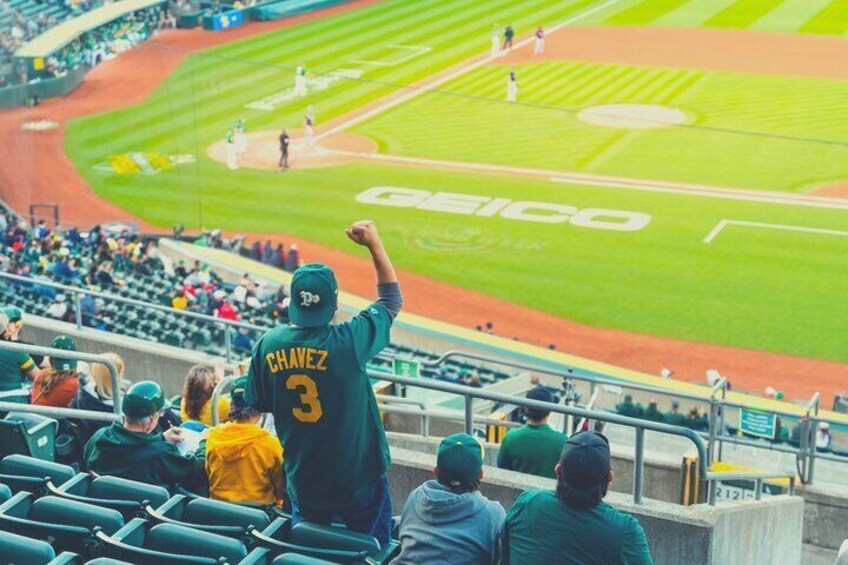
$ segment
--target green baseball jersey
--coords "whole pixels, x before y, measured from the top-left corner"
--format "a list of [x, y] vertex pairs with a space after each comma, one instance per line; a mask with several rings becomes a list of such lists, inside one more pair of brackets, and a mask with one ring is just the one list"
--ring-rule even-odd
[[277, 434], [285, 450], [284, 464], [290, 493], [300, 506], [318, 509], [334, 508], [351, 503], [367, 494], [390, 463], [389, 449], [377, 404], [365, 367], [389, 342], [391, 318], [384, 305], [374, 303], [345, 324], [314, 327], [280, 326], [263, 335], [254, 348], [245, 395], [245, 400], [257, 410], [273, 413]]
[[29, 354], [22, 352], [4, 350], [0, 350], [0, 391], [7, 391], [21, 388], [23, 374], [37, 367]]
[[603, 502], [590, 509], [573, 509], [558, 499], [553, 491], [543, 490], [530, 490], [521, 494], [507, 514], [502, 533], [504, 558], [509, 564], [534, 565], [548, 565], [554, 563], [566, 565], [649, 565], [653, 563], [643, 529], [635, 518]]
[[520, 428], [508, 431], [499, 449], [498, 460], [498, 467], [549, 478], [556, 478], [554, 469], [559, 460], [564, 446], [567, 440], [567, 435], [552, 429], [549, 425], [545, 424], [537, 426], [528, 424]]
[[226, 135], [226, 143], [229, 144], [234, 144], [235, 142], [235, 136], [233, 132], [228, 132]]

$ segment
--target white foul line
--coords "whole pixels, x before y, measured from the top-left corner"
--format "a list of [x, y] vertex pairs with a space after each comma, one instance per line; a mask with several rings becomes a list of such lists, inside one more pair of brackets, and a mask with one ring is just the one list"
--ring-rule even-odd
[[417, 166], [501, 175], [512, 175], [545, 179], [552, 182], [585, 185], [645, 192], [660, 193], [774, 204], [848, 210], [848, 200], [795, 194], [711, 186], [573, 172], [559, 172], [550, 170], [482, 163], [441, 160], [393, 155], [380, 153], [370, 153], [336, 150], [325, 150], [329, 154], [348, 156], [358, 159]]
[[723, 219], [711, 230], [704, 240], [704, 244], [708, 244], [712, 242], [725, 227], [729, 225], [735, 225], [797, 232], [810, 233], [848, 237], [848, 231], [844, 231], [820, 228], [816, 228], [779, 224], [766, 223], [736, 220]]
[[[315, 136], [316, 141], [365, 121], [394, 107], [407, 102], [448, 82], [499, 58], [500, 54], [486, 56], [458, 69], [453, 72], [436, 79], [419, 88], [414, 88], [404, 95], [389, 99], [383, 104], [376, 107], [371, 110], [355, 116]], [[574, 16], [547, 30], [546, 35], [554, 33], [564, 27], [575, 23], [608, 7], [621, 2], [623, 0], [608, 0], [601, 4]], [[531, 36], [517, 43], [514, 47], [519, 48], [529, 44], [535, 39]]]

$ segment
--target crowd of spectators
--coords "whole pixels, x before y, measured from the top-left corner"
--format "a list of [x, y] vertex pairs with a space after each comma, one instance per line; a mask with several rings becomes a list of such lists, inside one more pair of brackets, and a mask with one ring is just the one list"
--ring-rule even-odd
[[632, 395], [626, 394], [623, 402], [615, 406], [615, 411], [624, 416], [666, 423], [672, 425], [686, 427], [698, 431], [706, 431], [709, 426], [708, 418], [700, 407], [694, 407], [687, 413], [680, 412], [680, 403], [676, 400], [672, 400], [669, 411], [663, 413], [658, 407], [658, 401], [650, 400], [647, 407], [638, 402], [634, 402]]

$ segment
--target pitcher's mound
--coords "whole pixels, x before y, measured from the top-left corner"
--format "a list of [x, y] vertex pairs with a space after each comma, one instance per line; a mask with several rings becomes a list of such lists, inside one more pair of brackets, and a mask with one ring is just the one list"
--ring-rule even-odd
[[615, 104], [589, 107], [580, 111], [577, 116], [579, 120], [589, 124], [604, 127], [626, 129], [660, 129], [690, 123], [691, 119], [686, 113], [678, 109], [656, 105], [630, 104]]
[[[377, 143], [368, 137], [349, 133], [341, 132], [316, 141], [313, 147], [309, 147], [300, 130], [289, 130], [288, 133], [291, 137], [288, 163], [290, 168], [295, 169], [322, 168], [336, 166], [358, 161], [363, 154], [375, 153], [378, 148]], [[262, 131], [247, 134], [247, 147], [238, 157], [239, 168], [246, 168], [266, 170], [277, 170], [280, 156], [279, 147], [279, 131]], [[227, 160], [226, 142], [221, 140], [212, 144], [207, 151], [209, 157], [218, 162], [226, 164]]]

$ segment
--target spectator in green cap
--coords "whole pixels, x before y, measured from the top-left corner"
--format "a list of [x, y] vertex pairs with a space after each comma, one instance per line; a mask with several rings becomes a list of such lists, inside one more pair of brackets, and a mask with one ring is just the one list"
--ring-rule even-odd
[[[50, 367], [42, 372], [34, 381], [32, 391], [32, 404], [67, 408], [79, 390], [79, 374], [77, 370], [78, 363], [75, 359], [56, 357], [49, 357]], [[51, 343], [52, 348], [68, 351], [77, 351], [73, 337], [62, 335], [55, 338]]]
[[[382, 544], [388, 543], [391, 530], [391, 501], [386, 473], [391, 460], [382, 420], [366, 369], [367, 364], [389, 343], [391, 326], [403, 303], [397, 276], [373, 222], [360, 220], [345, 231], [353, 242], [366, 247], [371, 256], [377, 281], [377, 300], [344, 324], [332, 324], [338, 302], [338, 286], [332, 269], [326, 265], [310, 264], [299, 267], [292, 277], [289, 309], [290, 325], [281, 325], [264, 334], [254, 347], [245, 394], [245, 401], [257, 410], [273, 414], [278, 437], [285, 448], [285, 465], [293, 524], [306, 520], [328, 525], [337, 519], [353, 530], [371, 535]], [[340, 469], [344, 471], [344, 480], [339, 480]]]
[[411, 493], [403, 509], [400, 526], [401, 551], [392, 565], [412, 565], [422, 563], [459, 563], [471, 565], [495, 563], [498, 534], [505, 516], [504, 508], [497, 502], [488, 500], [478, 490], [483, 474], [483, 446], [468, 434], [460, 433], [445, 438], [439, 446], [436, 467], [433, 471], [436, 478], [426, 482]]
[[[39, 372], [36, 364], [30, 355], [24, 352], [11, 351], [0, 349], [0, 392], [6, 392], [21, 389], [22, 385], [22, 379], [26, 378], [33, 380], [38, 376]], [[8, 314], [4, 310], [0, 310], [0, 337], [4, 341], [13, 341], [8, 338], [7, 328], [10, 322]], [[19, 397], [5, 399], [11, 401], [21, 401]]]
[[142, 381], [131, 386], [122, 399], [123, 421], [98, 430], [86, 444], [83, 455], [83, 466], [88, 470], [103, 475], [112, 475], [147, 483], [169, 486], [180, 485], [196, 492], [205, 492], [207, 481], [205, 467], [205, 439], [201, 439], [197, 450], [191, 455], [183, 455], [178, 447], [184, 440], [181, 428], [171, 428], [160, 434], [156, 432], [162, 412], [170, 408], [161, 387], [153, 381]]

